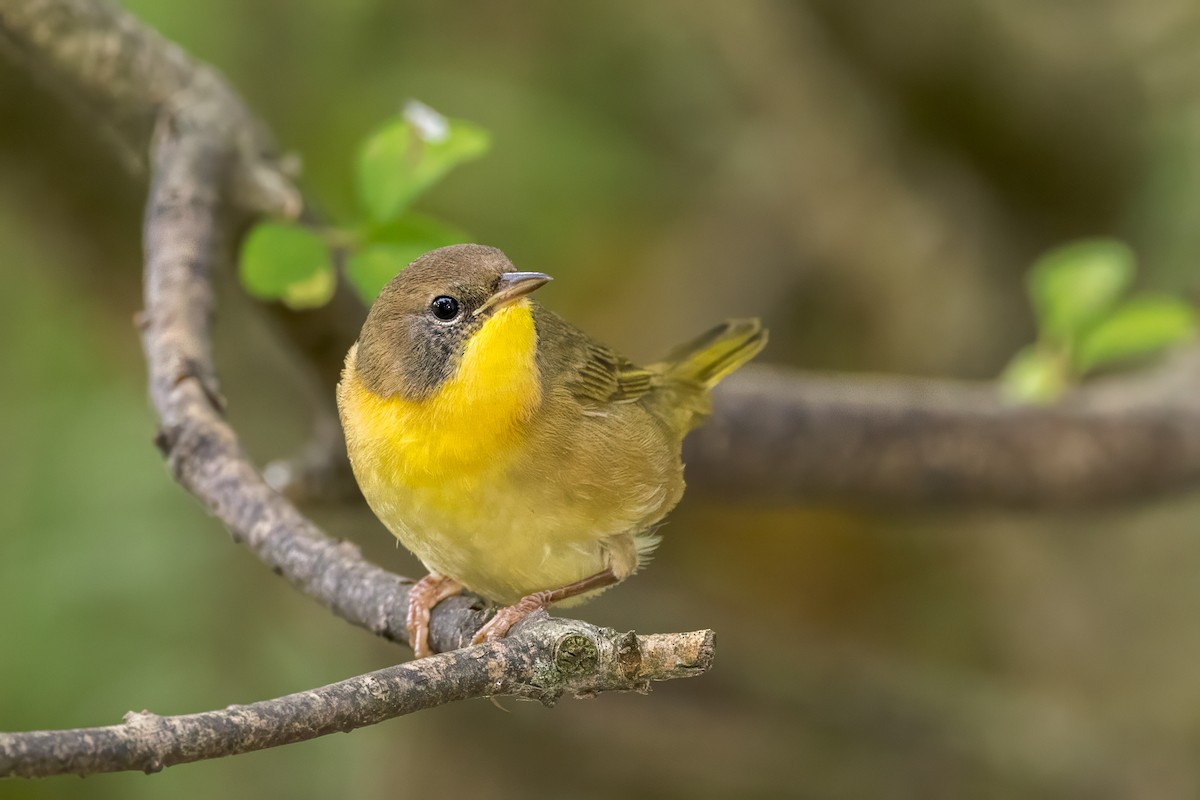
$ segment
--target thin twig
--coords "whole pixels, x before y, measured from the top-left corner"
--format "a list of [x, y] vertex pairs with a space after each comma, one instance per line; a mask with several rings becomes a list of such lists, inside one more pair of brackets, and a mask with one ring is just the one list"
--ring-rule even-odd
[[713, 656], [712, 632], [639, 637], [574, 622], [555, 620], [529, 626], [512, 638], [398, 665], [311, 690], [260, 702], [189, 715], [161, 716], [145, 711], [128, 713], [121, 725], [70, 730], [0, 733], [0, 776], [36, 777], [138, 770], [151, 773], [172, 765], [245, 753], [372, 725], [398, 716], [469, 698], [515, 696], [553, 704], [564, 692], [583, 697], [604, 691], [648, 691], [648, 681], [690, 676], [708, 670]]

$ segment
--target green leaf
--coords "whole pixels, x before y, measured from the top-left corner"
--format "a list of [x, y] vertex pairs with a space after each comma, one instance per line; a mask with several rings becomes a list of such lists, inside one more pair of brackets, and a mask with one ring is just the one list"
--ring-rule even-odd
[[1126, 245], [1116, 240], [1095, 239], [1081, 241], [1052, 250], [1037, 261], [1028, 276], [1029, 289], [1043, 335], [1052, 341], [1071, 344], [1089, 327], [1113, 307], [1132, 282], [1136, 267], [1134, 254]]
[[1075, 354], [1076, 367], [1082, 374], [1111, 362], [1151, 355], [1169, 346], [1193, 337], [1197, 330], [1197, 316], [1195, 308], [1185, 301], [1168, 296], [1144, 295], [1131, 299], [1098, 323], [1081, 340]]
[[455, 166], [484, 154], [490, 146], [490, 137], [486, 130], [470, 122], [445, 118], [422, 104], [409, 102], [402, 117], [384, 125], [364, 143], [358, 158], [358, 186], [360, 202], [375, 222], [387, 222], [399, 215], [417, 197], [435, 184]]
[[1066, 358], [1061, 351], [1043, 346], [1029, 346], [1016, 354], [1001, 376], [1002, 391], [1009, 398], [1020, 402], [1033, 403], [1048, 403], [1060, 397], [1070, 384]]
[[244, 240], [240, 256], [240, 275], [243, 286], [252, 295], [261, 299], [272, 300], [284, 298], [293, 286], [315, 280], [322, 273], [333, 273], [328, 249], [322, 239], [312, 231], [295, 225], [268, 223], [255, 227]]

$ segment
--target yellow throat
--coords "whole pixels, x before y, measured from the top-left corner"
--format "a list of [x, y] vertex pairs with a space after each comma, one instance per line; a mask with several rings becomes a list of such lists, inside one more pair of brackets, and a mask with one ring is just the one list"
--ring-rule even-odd
[[376, 480], [413, 487], [437, 484], [452, 478], [468, 478], [507, 461], [506, 457], [520, 444], [523, 428], [541, 403], [542, 389], [536, 361], [537, 337], [529, 302], [522, 300], [493, 313], [468, 341], [456, 372], [429, 397], [415, 402], [401, 397], [383, 398], [368, 390], [359, 379], [356, 366], [357, 346], [351, 349], [338, 394], [350, 454], [361, 482]]

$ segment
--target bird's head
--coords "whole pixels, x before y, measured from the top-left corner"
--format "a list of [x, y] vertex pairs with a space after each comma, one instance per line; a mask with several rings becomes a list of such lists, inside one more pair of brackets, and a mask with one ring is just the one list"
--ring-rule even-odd
[[410, 400], [422, 400], [434, 394], [455, 373], [469, 342], [495, 317], [512, 312], [529, 314], [527, 295], [552, 279], [543, 273], [516, 271], [510, 260], [497, 248], [474, 244], [465, 244], [439, 248], [423, 255], [398, 274], [382, 290], [369, 313], [359, 338], [357, 357], [357, 374], [367, 389], [383, 397], [400, 396]]

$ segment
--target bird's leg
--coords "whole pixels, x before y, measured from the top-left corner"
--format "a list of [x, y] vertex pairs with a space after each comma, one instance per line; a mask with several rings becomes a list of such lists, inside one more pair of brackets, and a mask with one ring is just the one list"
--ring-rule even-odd
[[504, 637], [513, 626], [530, 614], [554, 603], [598, 589], [613, 585], [619, 581], [610, 568], [571, 584], [555, 589], [536, 592], [523, 598], [516, 604], [500, 609], [473, 637], [472, 644], [498, 640]]
[[413, 649], [415, 658], [422, 658], [433, 654], [428, 642], [431, 611], [439, 602], [460, 593], [463, 588], [459, 582], [435, 572], [431, 572], [415, 583], [409, 591], [406, 623], [410, 645]]

